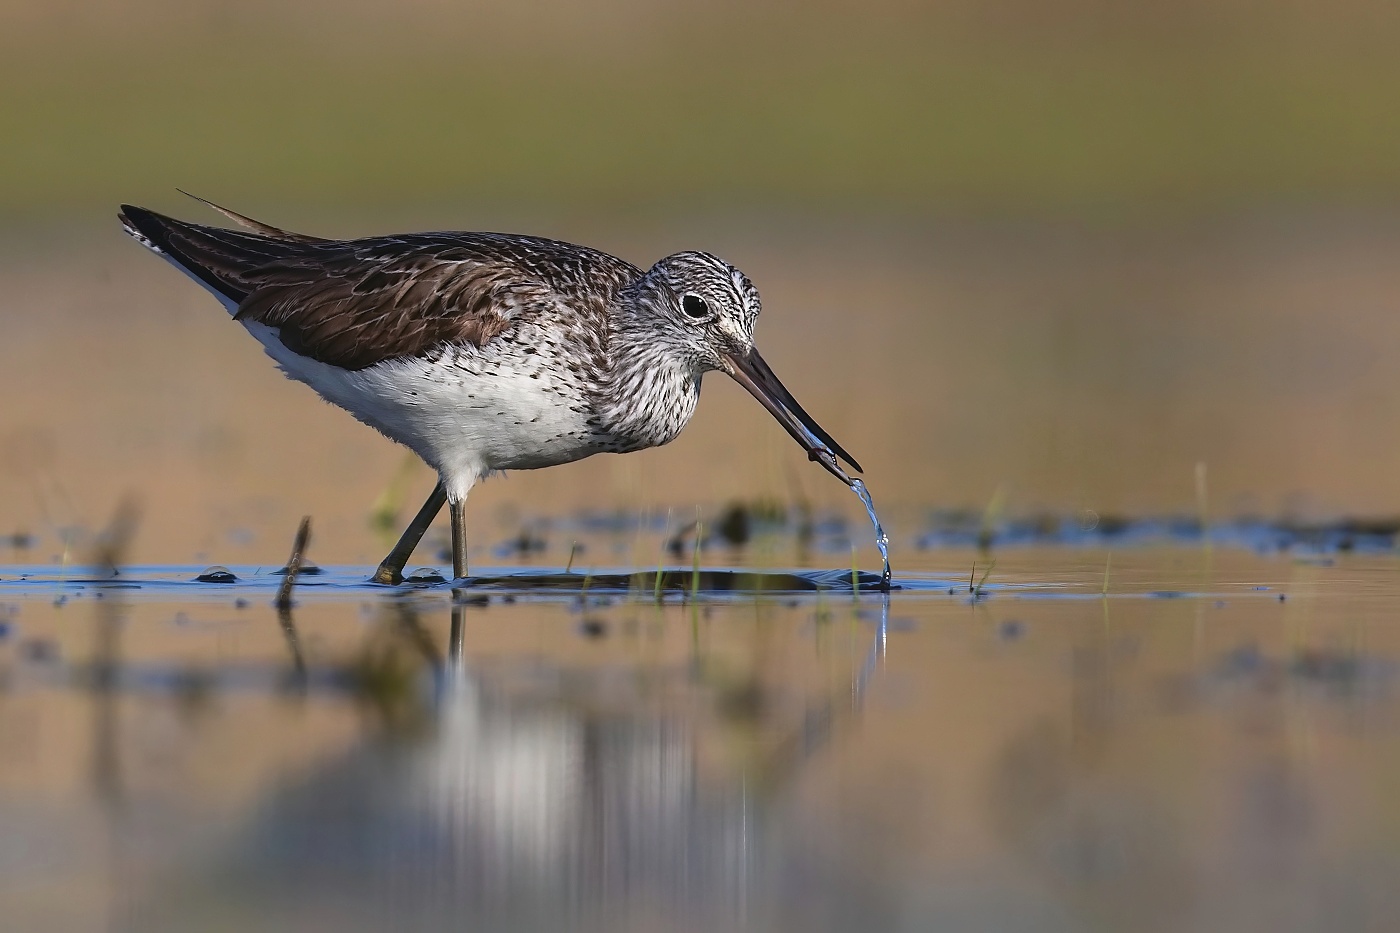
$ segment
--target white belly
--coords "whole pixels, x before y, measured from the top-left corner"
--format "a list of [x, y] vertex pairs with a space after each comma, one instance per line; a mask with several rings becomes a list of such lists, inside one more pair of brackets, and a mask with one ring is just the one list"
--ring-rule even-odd
[[244, 322], [288, 376], [308, 384], [324, 398], [352, 413], [355, 417], [415, 451], [463, 494], [479, 478], [494, 470], [539, 468], [579, 459], [597, 451], [587, 424], [587, 401], [576, 386], [558, 377], [558, 371], [537, 355], [482, 353], [470, 348], [443, 354], [442, 360], [391, 360], [357, 371], [348, 371], [292, 353], [277, 339], [275, 328]]

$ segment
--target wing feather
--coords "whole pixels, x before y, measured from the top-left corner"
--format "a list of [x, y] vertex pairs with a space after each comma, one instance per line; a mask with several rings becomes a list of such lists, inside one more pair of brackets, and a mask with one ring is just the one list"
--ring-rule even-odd
[[225, 210], [226, 214], [259, 232], [244, 232], [180, 221], [139, 208], [124, 206], [121, 217], [128, 229], [238, 305], [234, 318], [277, 327], [281, 341], [295, 352], [344, 369], [359, 370], [389, 359], [422, 355], [438, 345], [454, 343], [483, 347], [521, 320], [537, 317], [562, 304], [584, 314], [604, 315], [614, 293], [642, 273], [633, 266], [606, 253], [547, 239], [483, 233], [416, 234], [336, 241], [291, 234]]

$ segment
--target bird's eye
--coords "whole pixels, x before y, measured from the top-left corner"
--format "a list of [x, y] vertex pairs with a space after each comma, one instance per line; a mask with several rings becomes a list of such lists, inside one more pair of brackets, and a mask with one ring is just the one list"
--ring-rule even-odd
[[687, 316], [698, 319], [708, 316], [709, 312], [708, 306], [704, 299], [697, 295], [693, 294], [685, 294], [682, 299], [682, 309]]

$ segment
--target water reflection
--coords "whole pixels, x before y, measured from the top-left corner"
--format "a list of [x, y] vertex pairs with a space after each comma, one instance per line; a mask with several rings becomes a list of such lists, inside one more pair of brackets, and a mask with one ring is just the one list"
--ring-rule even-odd
[[1030, 716], [1009, 734], [991, 759], [984, 800], [985, 822], [1018, 866], [1032, 874], [1076, 914], [1105, 929], [1178, 930], [1189, 915], [1194, 885], [1171, 792], [1156, 782], [1123, 772], [1119, 758], [1141, 727], [1132, 712], [1136, 699], [1122, 687], [1135, 682], [1136, 639], [1114, 629], [1109, 602], [1103, 599], [1101, 624], [1083, 624], [1068, 659], [1070, 676], [1064, 716], [1052, 711]]
[[1062, 550], [1030, 572], [1010, 553], [982, 594], [910, 585], [884, 597], [835, 591], [654, 600], [620, 592], [474, 590], [454, 604], [441, 589], [388, 595], [334, 569], [299, 587], [295, 606], [280, 614], [269, 603], [276, 587], [247, 568], [226, 588], [132, 572], [0, 581], [7, 627], [0, 635], [0, 899], [13, 929], [732, 929], [794, 930], [1381, 929], [1395, 908], [1396, 830], [1385, 817], [1400, 713], [1400, 631], [1388, 623], [1396, 581], [1391, 563], [1285, 564], [1217, 553], [1208, 585], [1194, 553], [1115, 554], [1111, 595], [1103, 596], [1103, 558], [1089, 554], [1075, 576]]
[[[410, 599], [392, 605], [348, 672], [377, 724], [362, 741], [262, 799], [254, 819], [205, 865], [162, 879], [138, 914], [143, 930], [170, 904], [194, 900], [209, 917], [233, 911], [267, 929], [285, 919], [335, 916], [340, 929], [431, 928], [468, 922], [504, 929], [599, 929], [660, 924], [669, 929], [739, 929], [788, 925], [801, 916], [806, 929], [837, 928], [846, 908], [874, 900], [860, 895], [862, 880], [801, 845], [801, 834], [776, 827], [777, 802], [861, 708], [884, 653], [890, 601], [885, 597], [869, 650], [843, 689], [804, 699], [794, 710], [769, 699], [735, 700], [747, 688], [761, 695], [774, 687], [762, 684], [711, 694], [698, 681], [701, 658], [667, 674], [685, 682], [653, 685], [670, 698], [637, 703], [608, 699], [607, 672], [540, 668], [504, 678], [470, 660], [472, 609], [453, 605], [445, 655], [439, 651]], [[710, 761], [715, 716], [737, 741], [762, 731], [761, 750], [738, 769]], [[282, 617], [294, 670], [305, 671], [294, 621]], [[698, 705], [677, 700], [700, 685]]]

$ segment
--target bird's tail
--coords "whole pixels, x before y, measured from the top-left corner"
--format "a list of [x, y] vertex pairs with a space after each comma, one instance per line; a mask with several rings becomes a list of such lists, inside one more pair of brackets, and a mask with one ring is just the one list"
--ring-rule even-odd
[[292, 233], [254, 220], [200, 198], [196, 198], [254, 232], [246, 232], [186, 222], [134, 205], [122, 205], [118, 217], [126, 233], [142, 245], [166, 259], [214, 293], [231, 310], [235, 310], [251, 291], [248, 275], [255, 269], [288, 257], [314, 244], [327, 242], [318, 238]]

